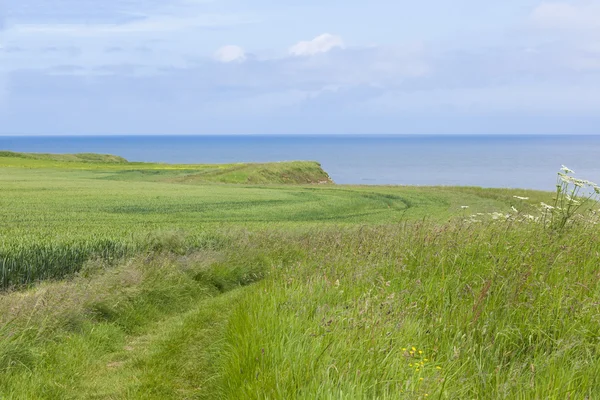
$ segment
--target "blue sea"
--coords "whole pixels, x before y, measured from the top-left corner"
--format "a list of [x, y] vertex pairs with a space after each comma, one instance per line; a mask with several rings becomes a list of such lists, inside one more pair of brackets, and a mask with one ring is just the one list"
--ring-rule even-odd
[[451, 185], [523, 188], [553, 190], [557, 172], [563, 163], [576, 172], [579, 178], [600, 182], [600, 136], [542, 136], [538, 135], [484, 136], [431, 136], [354, 136], [330, 135], [308, 136], [244, 136], [101, 136], [56, 137], [40, 136], [0, 137], [0, 150], [58, 153], [92, 152], [120, 155], [131, 161], [178, 163], [212, 163], [261, 162], [295, 160], [314, 160], [320, 162], [336, 183], [370, 185]]

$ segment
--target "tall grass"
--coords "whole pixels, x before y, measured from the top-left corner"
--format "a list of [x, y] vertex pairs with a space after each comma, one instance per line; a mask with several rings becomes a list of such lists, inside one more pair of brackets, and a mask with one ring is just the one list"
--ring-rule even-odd
[[[600, 391], [600, 320], [598, 265], [600, 260], [600, 233], [597, 226], [576, 221], [560, 232], [539, 223], [511, 220], [474, 223], [458, 218], [448, 222], [425, 221], [375, 226], [335, 226], [293, 230], [269, 229], [232, 233], [224, 238], [208, 236], [191, 241], [179, 232], [162, 233], [149, 240], [148, 255], [102, 273], [105, 278], [88, 284], [81, 276], [70, 283], [51, 283], [42, 300], [35, 295], [23, 306], [15, 307], [11, 302], [30, 298], [17, 293], [5, 295], [10, 340], [0, 341], [5, 373], [0, 382], [0, 393], [37, 395], [51, 381], [58, 379], [63, 386], [53, 388], [56, 395], [109, 393], [114, 398], [178, 398], [184, 389], [188, 397], [236, 399], [241, 398], [405, 399], [424, 398], [595, 398]], [[127, 335], [147, 335], [147, 321], [172, 313], [183, 313], [204, 297], [203, 290], [209, 287], [213, 296], [260, 280], [242, 294], [224, 298], [210, 320], [194, 319], [180, 325], [165, 321], [161, 326], [171, 328], [156, 341], [159, 350], [147, 352], [138, 362], [124, 355], [121, 347], [134, 340]], [[186, 243], [203, 243], [222, 248], [228, 256], [215, 256], [207, 265], [186, 254]], [[202, 347], [195, 346], [193, 337], [219, 326], [213, 343], [202, 334]], [[40, 332], [42, 324], [59, 321], [62, 328]], [[71, 337], [78, 337], [78, 347], [71, 346]], [[78, 360], [73, 366], [60, 360]], [[193, 365], [202, 365], [208, 377]], [[62, 284], [70, 288], [60, 296]], [[43, 350], [26, 351], [34, 345]], [[58, 374], [44, 373], [49, 367]]]
[[86, 262], [90, 260], [98, 260], [111, 265], [121, 261], [126, 257], [145, 252], [161, 253], [168, 252], [179, 254], [184, 254], [203, 249], [215, 250], [223, 248], [231, 239], [225, 235], [213, 232], [196, 232], [192, 234], [176, 230], [161, 230], [144, 234], [138, 233], [128, 237], [92, 236], [87, 238], [74, 236], [71, 240], [42, 239], [44, 238], [34, 237], [6, 242], [0, 247], [0, 289], [25, 286], [43, 280], [55, 280], [70, 276], [80, 271]]
[[318, 398], [322, 399], [423, 398], [596, 398], [600, 392], [600, 323], [598, 264], [600, 260], [600, 231], [578, 223], [561, 235], [538, 224], [492, 222], [480, 225], [457, 221], [445, 224], [424, 223], [313, 232], [305, 235], [255, 238], [272, 261], [270, 278], [259, 284], [255, 293], [233, 314], [228, 335], [229, 350], [223, 359], [222, 398]]
[[6, 244], [0, 248], [0, 288], [5, 288], [29, 284], [40, 280], [59, 279], [79, 271], [83, 264], [91, 258], [100, 258], [107, 261], [112, 260], [119, 260], [132, 251], [133, 245], [127, 242], [111, 240], [107, 238], [86, 241], [60, 242], [51, 241], [17, 242]]

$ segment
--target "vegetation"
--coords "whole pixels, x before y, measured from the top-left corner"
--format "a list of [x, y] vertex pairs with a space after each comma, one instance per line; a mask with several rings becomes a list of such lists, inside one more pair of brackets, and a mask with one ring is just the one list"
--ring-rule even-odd
[[176, 166], [157, 164], [82, 162], [0, 156], [0, 269], [5, 292], [0, 297], [0, 398], [14, 398], [267, 399], [596, 398], [600, 392], [600, 324], [598, 264], [600, 251], [595, 198], [590, 192], [587, 203], [573, 191], [574, 178], [564, 178], [557, 194], [518, 190], [440, 187], [364, 187], [305, 184], [283, 185], [281, 172], [317, 183], [326, 174], [306, 163], [229, 166]]
[[30, 160], [49, 161], [68, 162], [91, 163], [127, 163], [128, 161], [122, 157], [110, 155], [91, 153], [65, 154], [32, 153], [27, 153], [7, 151], [0, 151], [0, 157], [5, 158], [14, 158]]
[[166, 164], [131, 162], [121, 157], [110, 155], [88, 154], [55, 154], [19, 153], [4, 151], [0, 151], [0, 167], [34, 168], [73, 172], [73, 170], [96, 172], [96, 177], [111, 180], [132, 181], [150, 181], [193, 184], [211, 182], [216, 183], [255, 184], [327, 184], [333, 182], [318, 162], [297, 161], [270, 163], [206, 164], [197, 165], [183, 164]]

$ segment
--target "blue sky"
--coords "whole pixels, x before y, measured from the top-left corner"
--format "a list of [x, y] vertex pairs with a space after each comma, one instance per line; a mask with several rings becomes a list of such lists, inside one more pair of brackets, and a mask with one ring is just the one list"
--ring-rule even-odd
[[480, 0], [369, 0], [293, 0], [289, 1], [187, 0], [6, 0], [0, 4], [0, 134], [207, 134], [428, 133], [445, 134], [476, 133], [568, 133], [577, 134], [600, 133], [600, 0], [549, 1], [531, 0], [507, 0], [488, 3]]

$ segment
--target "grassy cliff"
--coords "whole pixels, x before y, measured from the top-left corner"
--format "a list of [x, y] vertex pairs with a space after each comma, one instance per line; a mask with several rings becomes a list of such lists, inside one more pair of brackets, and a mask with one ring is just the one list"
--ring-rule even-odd
[[315, 184], [332, 183], [331, 179], [318, 162], [304, 161], [299, 161], [264, 163], [210, 164], [174, 164], [129, 162], [120, 156], [86, 153], [70, 154], [19, 153], [7, 151], [0, 151], [0, 167], [49, 169], [54, 170], [87, 171], [105, 172], [104, 178], [109, 179], [131, 181], [156, 181], [193, 184], [206, 182], [221, 183], [254, 184]]

